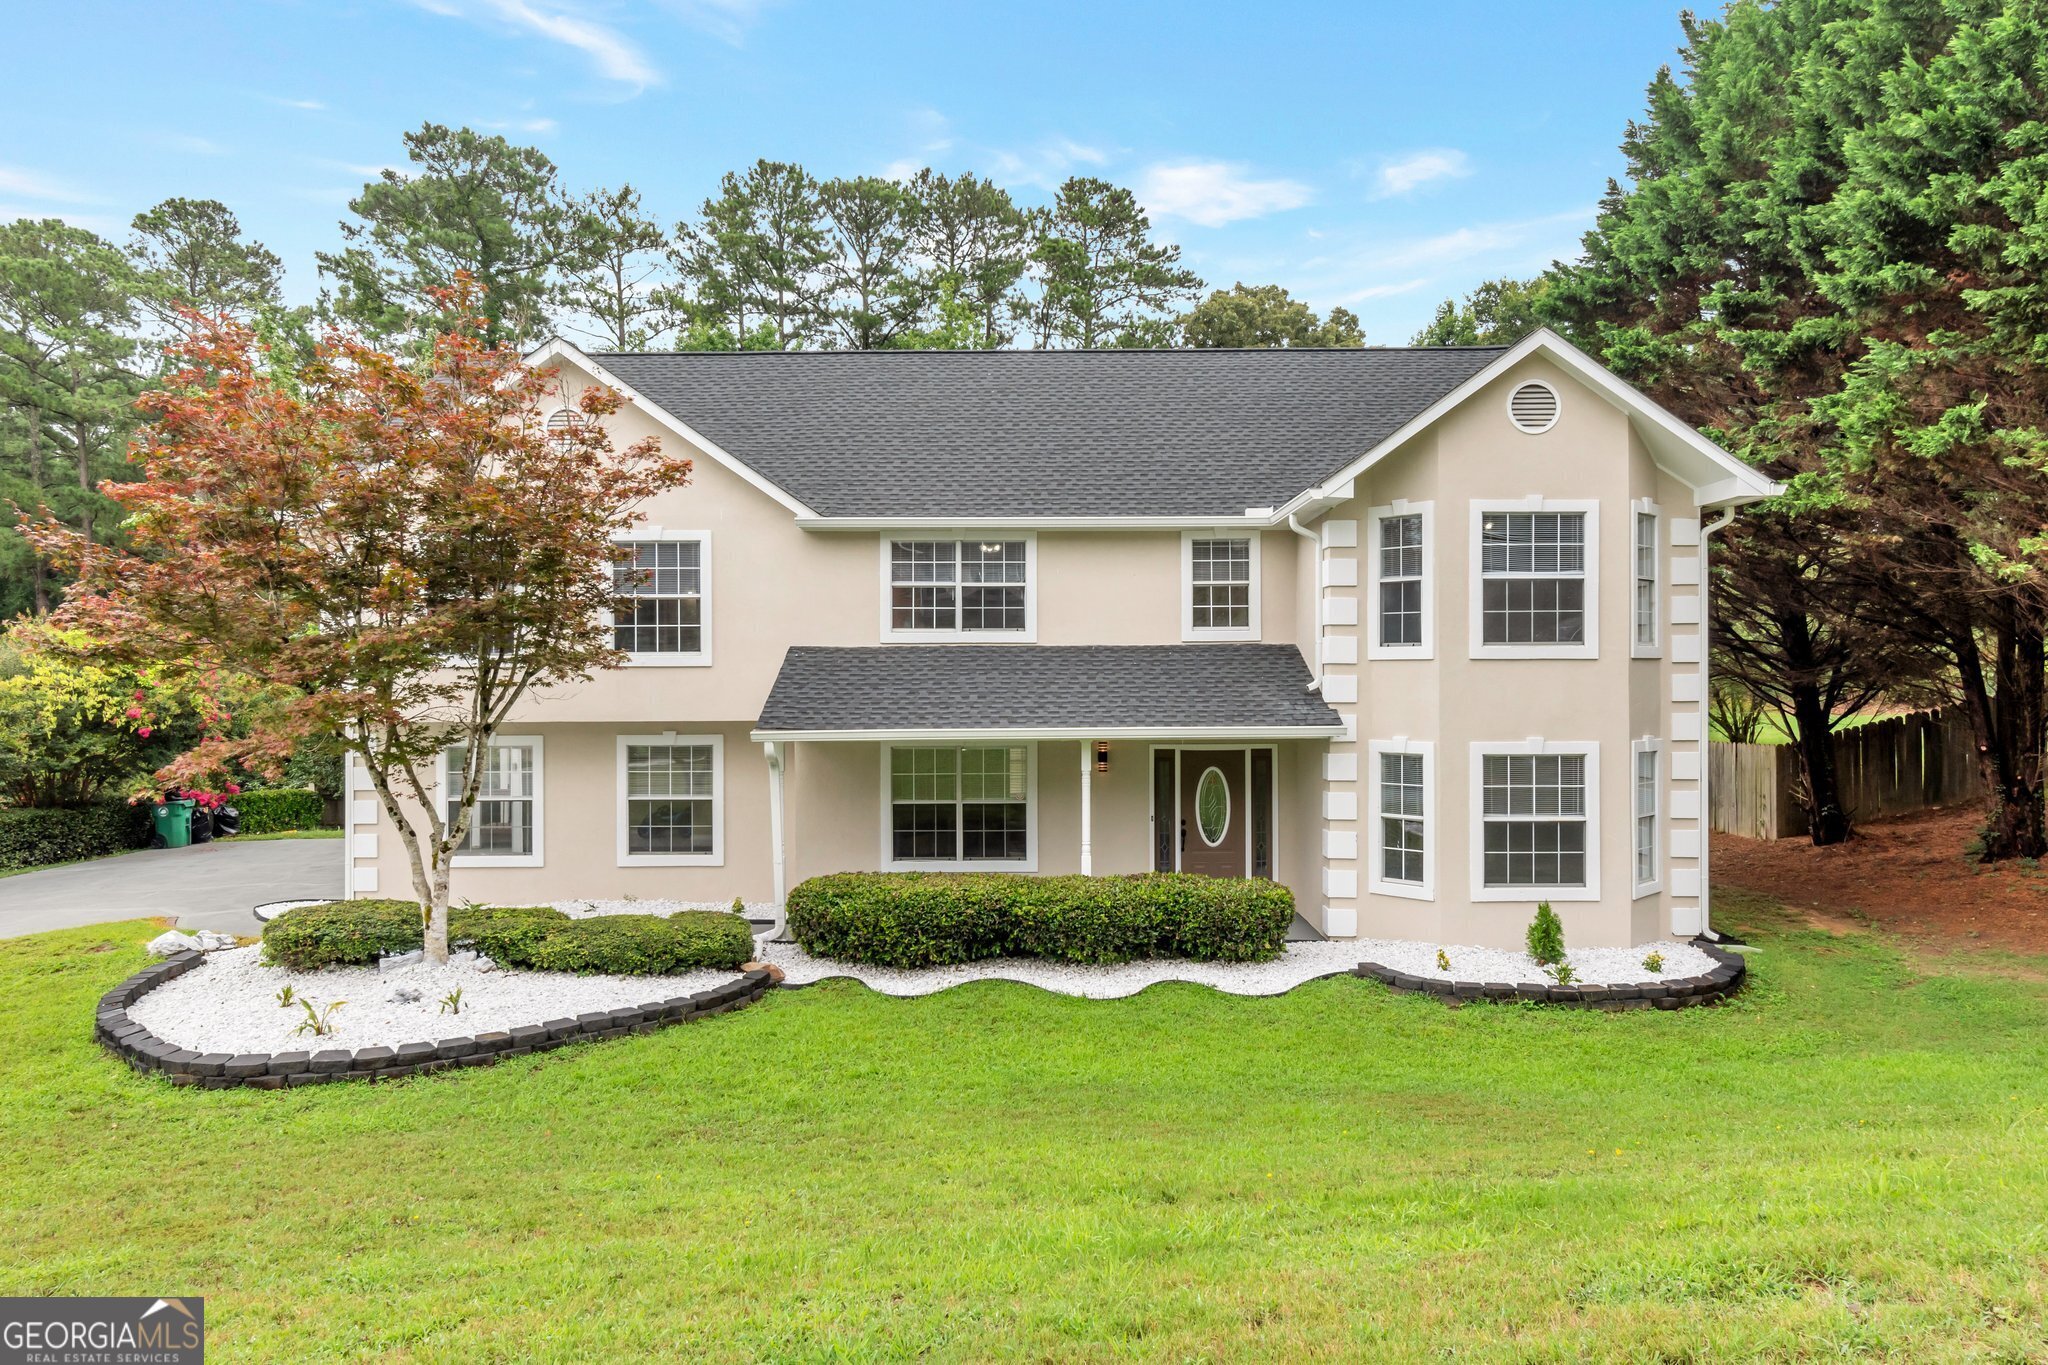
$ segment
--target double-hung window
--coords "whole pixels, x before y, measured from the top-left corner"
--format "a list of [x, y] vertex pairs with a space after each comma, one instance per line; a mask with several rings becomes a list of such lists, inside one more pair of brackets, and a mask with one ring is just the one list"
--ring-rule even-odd
[[1633, 870], [1634, 895], [1640, 896], [1655, 892], [1661, 886], [1658, 843], [1660, 816], [1660, 742], [1653, 739], [1636, 741], [1632, 755]]
[[1479, 796], [1479, 826], [1475, 847], [1474, 897], [1478, 899], [1597, 899], [1597, 744], [1549, 744], [1539, 742], [1473, 745], [1474, 784]]
[[[457, 862], [470, 865], [537, 866], [542, 864], [541, 777], [542, 741], [539, 737], [499, 735], [493, 738], [478, 774], [476, 798], [463, 843], [454, 851]], [[451, 822], [459, 816], [467, 758], [467, 746], [455, 745], [444, 751], [443, 780], [444, 818]]]
[[1659, 516], [1653, 505], [1639, 501], [1633, 516], [1632, 558], [1633, 562], [1633, 593], [1631, 607], [1632, 653], [1638, 657], [1656, 657], [1659, 647], [1659, 605], [1660, 585], [1658, 540]]
[[1183, 640], [1255, 640], [1259, 638], [1259, 541], [1255, 535], [1220, 532], [1186, 532], [1182, 538]]
[[613, 590], [623, 600], [614, 608], [614, 647], [628, 654], [633, 664], [708, 664], [710, 660], [708, 599], [709, 534], [652, 532], [614, 543]]
[[886, 587], [884, 634], [890, 638], [1000, 638], [1029, 639], [1033, 633], [1032, 584], [1034, 545], [1029, 538], [953, 540], [884, 540]]
[[1534, 499], [1522, 505], [1475, 505], [1476, 590], [1473, 600], [1473, 657], [1597, 657], [1597, 511], [1593, 503]]
[[1369, 747], [1371, 790], [1369, 889], [1376, 893], [1426, 899], [1432, 897], [1435, 835], [1433, 828], [1433, 749], [1427, 741], [1373, 741]]
[[618, 865], [722, 865], [722, 740], [717, 736], [664, 735], [622, 736], [618, 741], [619, 793]]
[[1367, 644], [1369, 658], [1433, 658], [1432, 605], [1428, 560], [1431, 536], [1431, 504], [1403, 502], [1372, 509], [1368, 521], [1367, 565], [1372, 578], [1368, 594], [1372, 615]]
[[1035, 839], [1032, 827], [1033, 750], [1028, 746], [919, 746], [889, 746], [885, 761], [885, 864], [893, 868], [1000, 867], [1029, 871], [1035, 864]]

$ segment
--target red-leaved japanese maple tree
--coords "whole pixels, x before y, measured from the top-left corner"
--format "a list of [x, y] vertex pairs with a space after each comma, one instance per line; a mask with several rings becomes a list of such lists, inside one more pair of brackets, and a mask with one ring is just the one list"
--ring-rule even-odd
[[[202, 326], [176, 350], [182, 368], [141, 403], [151, 418], [135, 440], [144, 479], [104, 487], [128, 512], [128, 551], [93, 544], [52, 520], [29, 528], [35, 543], [80, 574], [61, 618], [88, 631], [113, 655], [200, 670], [215, 666], [291, 689], [244, 740], [211, 737], [158, 774], [165, 782], [201, 782], [231, 760], [269, 769], [306, 735], [331, 735], [360, 760], [407, 853], [431, 960], [445, 960], [451, 858], [465, 841], [493, 736], [526, 694], [623, 663], [611, 640], [613, 539], [650, 495], [686, 482], [691, 464], [650, 440], [614, 450], [603, 422], [624, 400], [602, 385], [581, 391], [581, 419], [548, 427], [547, 415], [564, 405], [558, 379], [482, 342], [474, 318], [439, 337], [428, 362], [390, 356], [345, 333], [330, 334], [311, 363], [282, 379], [267, 371], [251, 333], [231, 323]], [[455, 746], [463, 759], [446, 792], [436, 793], [441, 757]]]

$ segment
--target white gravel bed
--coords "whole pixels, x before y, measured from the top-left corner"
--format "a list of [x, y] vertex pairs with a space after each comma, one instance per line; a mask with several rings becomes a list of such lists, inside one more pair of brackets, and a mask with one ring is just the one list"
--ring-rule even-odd
[[[588, 899], [553, 902], [553, 907], [574, 918], [614, 914], [643, 914], [666, 915], [685, 910], [732, 910], [731, 902], [697, 902], [668, 899]], [[775, 902], [743, 902], [746, 918], [772, 920], [781, 917]]]
[[1063, 994], [1100, 999], [1127, 997], [1161, 982], [1178, 981], [1206, 985], [1229, 994], [1256, 996], [1281, 994], [1315, 978], [1352, 971], [1361, 961], [1354, 942], [1289, 943], [1282, 956], [1271, 962], [1246, 964], [1151, 960], [1113, 966], [1080, 966], [1031, 959], [1003, 958], [956, 966], [906, 970], [871, 967], [812, 956], [794, 944], [760, 942], [756, 949], [760, 960], [782, 967], [790, 984], [805, 984], [831, 978], [853, 977], [880, 993], [903, 997], [920, 996], [975, 981], [1000, 980], [1032, 985]]
[[[1414, 977], [1483, 983], [1550, 984], [1552, 978], [1526, 952], [1400, 940], [1355, 939], [1349, 944], [1358, 962], [1370, 961]], [[1702, 975], [1718, 965], [1706, 953], [1688, 943], [1658, 941], [1631, 948], [1569, 948], [1565, 956], [1574, 970], [1575, 985], [1634, 985]], [[1662, 955], [1662, 972], [1651, 972], [1642, 963], [1652, 951]], [[1451, 963], [1449, 971], [1439, 968], [1436, 957], [1440, 947]]]
[[[128, 1009], [129, 1017], [162, 1039], [198, 1052], [263, 1053], [432, 1042], [691, 994], [730, 982], [736, 974], [719, 971], [631, 977], [498, 970], [478, 963], [418, 964], [383, 972], [374, 967], [338, 967], [303, 973], [260, 964], [258, 946], [211, 953], [201, 966], [145, 994]], [[281, 1008], [276, 995], [286, 985], [318, 1006], [346, 1001], [333, 1015], [333, 1034], [319, 1038], [292, 1032], [307, 1017], [302, 1007]], [[460, 1014], [442, 1013], [440, 1000], [458, 987], [463, 991]], [[391, 997], [402, 989], [419, 991], [417, 1002], [397, 1002]]]
[[[903, 997], [925, 995], [974, 981], [997, 980], [1017, 982], [1068, 995], [1101, 999], [1127, 997], [1161, 982], [1176, 981], [1205, 985], [1226, 993], [1249, 996], [1278, 995], [1311, 980], [1352, 970], [1368, 960], [1414, 976], [1496, 983], [1548, 983], [1550, 978], [1526, 953], [1410, 941], [1355, 939], [1289, 943], [1280, 958], [1268, 963], [1240, 964], [1153, 960], [1114, 966], [1081, 966], [1026, 959], [994, 959], [965, 965], [919, 969], [878, 968], [812, 956], [795, 944], [759, 942], [758, 959], [782, 967], [790, 984], [800, 985], [833, 978], [855, 978], [880, 993]], [[1629, 949], [1576, 949], [1567, 954], [1581, 985], [1630, 984], [1699, 975], [1716, 965], [1705, 953], [1687, 944], [1660, 942]], [[1653, 950], [1663, 954], [1663, 972], [1645, 971], [1641, 961]], [[1441, 945], [1453, 964], [1449, 972], [1438, 969], [1435, 958]]]

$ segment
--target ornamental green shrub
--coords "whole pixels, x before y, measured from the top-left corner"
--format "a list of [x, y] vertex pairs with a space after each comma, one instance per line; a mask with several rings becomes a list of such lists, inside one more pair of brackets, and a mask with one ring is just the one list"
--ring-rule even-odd
[[[506, 968], [627, 975], [657, 975], [696, 970], [736, 970], [754, 955], [752, 930], [744, 919], [722, 911], [688, 911], [669, 916], [642, 914], [572, 918], [550, 907], [496, 907], [465, 905], [449, 912], [450, 944], [469, 946]], [[264, 960], [294, 970], [374, 963], [381, 955], [409, 951], [423, 946], [423, 918], [418, 904], [399, 900], [358, 900], [299, 907], [281, 914], [264, 927]]]
[[132, 806], [116, 801], [77, 807], [0, 807], [0, 870], [12, 870], [97, 857], [144, 847], [150, 839], [150, 806]]
[[229, 800], [241, 815], [241, 832], [245, 835], [316, 829], [323, 825], [324, 802], [320, 795], [310, 788], [267, 788], [243, 791]]
[[1527, 949], [1530, 955], [1539, 965], [1551, 966], [1564, 960], [1566, 948], [1561, 922], [1548, 903], [1540, 902], [1526, 936]]
[[1278, 956], [1295, 913], [1292, 893], [1277, 883], [1171, 874], [1043, 877], [997, 873], [840, 873], [810, 879], [791, 891], [786, 908], [789, 931], [812, 954], [869, 965], [908, 968], [955, 964], [1006, 955], [1088, 964], [1108, 964], [1160, 957], [1207, 961], [1264, 961]]

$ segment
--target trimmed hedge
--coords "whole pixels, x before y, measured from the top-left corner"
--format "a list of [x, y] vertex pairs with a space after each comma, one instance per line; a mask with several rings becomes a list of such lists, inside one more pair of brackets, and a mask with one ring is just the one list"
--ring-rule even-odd
[[[471, 907], [450, 909], [450, 943], [470, 945], [503, 967], [619, 975], [663, 975], [695, 970], [736, 970], [754, 955], [753, 931], [744, 918], [724, 911], [687, 911], [668, 916], [641, 914], [572, 918], [550, 907]], [[424, 935], [420, 906], [407, 900], [357, 900], [298, 907], [268, 922], [263, 935], [265, 960], [295, 970], [315, 970], [326, 966], [374, 963], [381, 955], [421, 948]]]
[[1239, 962], [1270, 960], [1280, 953], [1295, 912], [1291, 890], [1273, 882], [1168, 874], [1093, 877], [979, 873], [845, 873], [812, 878], [792, 890], [787, 901], [787, 924], [796, 942], [812, 954], [868, 965], [907, 968], [949, 965], [1002, 955], [1099, 965], [1156, 957]]
[[315, 790], [294, 788], [266, 788], [243, 791], [229, 801], [240, 813], [242, 834], [261, 834], [323, 828], [324, 801]]
[[152, 806], [140, 804], [131, 807], [124, 802], [107, 802], [79, 808], [0, 808], [0, 870], [14, 870], [97, 857], [147, 846], [150, 838]]

